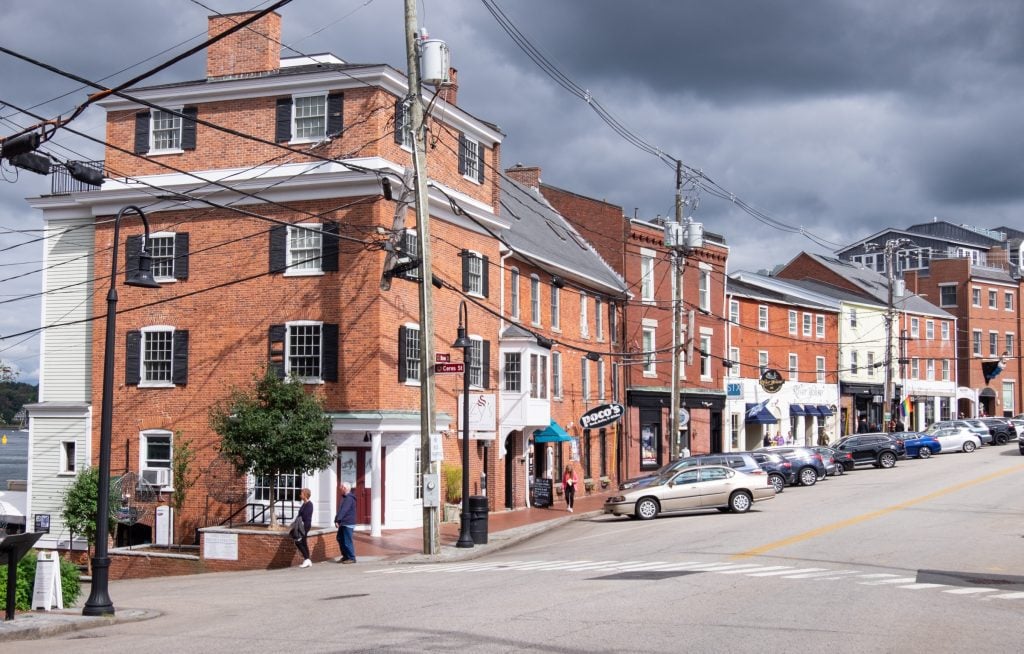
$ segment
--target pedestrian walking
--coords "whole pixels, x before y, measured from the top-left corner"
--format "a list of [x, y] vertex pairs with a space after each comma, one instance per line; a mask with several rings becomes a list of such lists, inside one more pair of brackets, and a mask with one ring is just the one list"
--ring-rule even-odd
[[573, 512], [574, 500], [576, 488], [578, 484], [578, 477], [571, 464], [567, 464], [564, 472], [562, 481], [564, 494], [566, 499], [568, 512]]
[[356, 556], [354, 550], [353, 535], [356, 522], [356, 499], [348, 483], [342, 482], [339, 486], [341, 497], [334, 523], [338, 529], [337, 537], [341, 553], [340, 563], [347, 564], [356, 564]]
[[310, 529], [313, 511], [313, 504], [311, 501], [311, 491], [307, 488], [302, 488], [300, 492], [300, 498], [302, 502], [299, 512], [293, 525], [290, 532], [295, 540], [296, 546], [303, 558], [303, 562], [300, 565], [301, 569], [311, 567], [312, 563], [310, 557], [310, 553], [307, 540], [307, 536]]
[[769, 447], [773, 444], [772, 443], [770, 436], [766, 433], [765, 434], [762, 443], [764, 447]]

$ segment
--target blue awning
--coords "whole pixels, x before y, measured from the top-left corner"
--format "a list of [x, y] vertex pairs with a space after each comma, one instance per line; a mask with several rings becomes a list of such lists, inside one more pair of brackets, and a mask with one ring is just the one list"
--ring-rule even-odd
[[563, 442], [571, 441], [572, 437], [562, 428], [552, 420], [548, 426], [542, 430], [534, 430], [534, 443]]
[[819, 413], [822, 417], [829, 417], [834, 415], [832, 411], [829, 406], [825, 405], [817, 405], [817, 409]]
[[804, 407], [798, 404], [789, 404], [789, 412], [791, 416], [802, 416], [807, 414]]
[[805, 404], [804, 407], [805, 411], [805, 415], [812, 417], [820, 416], [820, 414], [816, 406], [817, 405]]
[[745, 422], [749, 424], [774, 424], [778, 423], [778, 419], [764, 406], [758, 408], [758, 404], [752, 403], [746, 403], [746, 418]]

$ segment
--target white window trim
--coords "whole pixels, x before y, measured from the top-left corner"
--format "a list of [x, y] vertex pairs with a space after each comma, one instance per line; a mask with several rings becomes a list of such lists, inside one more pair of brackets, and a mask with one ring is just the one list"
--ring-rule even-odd
[[541, 297], [540, 290], [540, 277], [536, 274], [531, 274], [530, 279], [531, 325], [540, 327], [542, 323]]
[[910, 317], [910, 336], [913, 338], [920, 338], [920, 319], [916, 317]]
[[935, 326], [934, 321], [929, 319], [925, 323], [925, 336], [926, 340], [935, 340]]
[[[644, 357], [642, 371], [643, 376], [647, 378], [657, 377], [657, 358], [654, 351], [657, 349], [657, 322], [652, 319], [644, 318], [642, 321], [641, 344], [641, 348], [643, 348], [643, 338], [649, 331], [650, 335], [650, 350], [642, 350], [641, 353]], [[648, 358], [650, 361], [650, 368], [649, 370], [647, 364]]]
[[711, 274], [710, 270], [702, 269], [705, 264], [701, 263], [701, 267], [699, 284], [704, 286], [703, 290], [699, 289], [699, 304], [701, 309], [705, 311], [710, 311], [711, 303], [710, 304], [711, 286]]
[[942, 341], [950, 341], [950, 323], [947, 321], [942, 321], [940, 328], [940, 337]]
[[984, 345], [982, 335], [982, 330], [978, 329], [974, 329], [972, 332], [972, 340], [971, 344], [972, 356], [982, 356], [984, 349]]
[[[290, 128], [292, 137], [288, 144], [297, 144], [320, 143], [328, 140], [327, 134], [328, 110], [328, 94], [326, 90], [323, 91], [297, 94], [292, 95]], [[324, 101], [324, 134], [319, 138], [311, 138], [307, 137], [299, 138], [295, 136], [298, 132], [296, 122], [297, 99], [310, 97], [323, 97]]]
[[813, 318], [812, 314], [803, 311], [801, 318], [802, 324], [801, 335], [804, 337], [812, 337], [814, 329]]
[[160, 275], [161, 276], [154, 275], [154, 279], [161, 284], [174, 283], [178, 281], [174, 274], [174, 269], [176, 265], [176, 258], [178, 254], [176, 250], [176, 233], [164, 231], [160, 232], [151, 233], [146, 245], [148, 253], [152, 254], [150, 242], [156, 239], [170, 238], [172, 245], [172, 275], [168, 276]]
[[[770, 315], [769, 308], [765, 305], [758, 305], [758, 331], [769, 331], [770, 325]], [[763, 314], [763, 327], [762, 324], [762, 312]]]
[[[139, 330], [142, 334], [142, 338], [139, 346], [139, 382], [138, 386], [141, 388], [174, 388], [174, 341], [175, 327], [168, 325], [152, 325], [143, 327]], [[146, 333], [160, 333], [162, 332], [170, 332], [171, 336], [171, 361], [170, 380], [164, 381], [152, 381], [146, 379], [145, 366]]]
[[320, 326], [320, 377], [315, 378], [299, 377], [300, 382], [304, 384], [324, 384], [323, 375], [323, 369], [324, 365], [323, 356], [323, 321], [318, 321], [301, 320], [297, 321], [290, 321], [285, 323], [285, 351], [284, 356], [285, 372], [287, 376], [291, 377], [290, 362], [290, 354], [291, 328], [299, 326]]
[[560, 319], [560, 293], [561, 289], [558, 286], [550, 285], [551, 298], [550, 302], [551, 318], [551, 330], [557, 332], [561, 332]]
[[[139, 432], [138, 463], [139, 461], [140, 481], [142, 476], [142, 471], [154, 469], [164, 469], [168, 470], [167, 474], [168, 480], [168, 484], [158, 487], [163, 491], [168, 491], [173, 490], [173, 477], [172, 473], [173, 467], [174, 439], [174, 434], [172, 431], [163, 429], [147, 429]], [[170, 449], [168, 465], [166, 468], [160, 467], [151, 467], [146, 465], [146, 442], [150, 436], [167, 436], [170, 440]]]
[[586, 339], [590, 339], [589, 327], [588, 304], [588, 296], [586, 293], [580, 292], [580, 337]]
[[950, 287], [954, 289], [954, 299], [956, 296], [956, 291], [957, 283], [945, 283], [941, 284], [938, 284], [939, 292], [939, 299], [938, 297], [940, 307], [955, 307], [957, 306], [956, 302], [951, 304], [943, 302], [942, 298], [943, 296], [942, 292], [944, 288], [950, 288]]
[[[407, 375], [403, 383], [407, 386], [413, 386], [417, 387], [421, 386], [423, 373], [421, 369], [419, 378], [411, 378]], [[419, 333], [420, 345], [422, 349], [422, 331], [418, 323], [405, 323], [403, 326], [408, 330], [413, 330]], [[404, 350], [404, 343], [403, 348]]]
[[[80, 460], [78, 442], [73, 439], [62, 439], [59, 444], [59, 457], [60, 461], [59, 466], [58, 476], [75, 476], [78, 471], [79, 458]], [[75, 451], [74, 456], [74, 460], [70, 462], [72, 464], [70, 470], [67, 454], [67, 444], [73, 445]]]
[[825, 338], [826, 328], [826, 322], [824, 314], [815, 314], [815, 338]]
[[182, 104], [176, 106], [166, 106], [163, 110], [150, 109], [150, 122], [148, 138], [149, 149], [145, 156], [165, 155], [170, 154], [180, 154], [184, 152], [180, 145], [182, 141], [183, 133], [184, 117], [176, 116], [179, 121], [178, 130], [178, 136], [179, 148], [165, 148], [157, 149], [154, 144], [155, 138], [155, 128], [156, 120], [155, 113], [160, 110], [164, 113], [173, 112], [182, 113], [184, 108]]
[[[978, 286], [972, 286], [971, 291], [971, 302], [973, 307], [981, 307], [983, 299], [983, 289]], [[975, 297], [977, 297], [977, 301], [975, 301]]]
[[[705, 354], [700, 354], [700, 377], [702, 381], [711, 381], [713, 378], [711, 350], [713, 334], [704, 332], [705, 328], [701, 328], [700, 339], [701, 349]], [[705, 373], [705, 360], [707, 364]]]
[[[484, 382], [487, 382], [483, 378], [483, 372], [484, 370], [483, 361], [481, 361], [481, 384], [475, 384], [471, 383], [470, 386], [471, 389], [480, 389], [484, 388]], [[482, 345], [484, 340], [481, 336], [472, 334], [468, 336], [470, 340], [475, 341], [480, 343], [481, 353], [482, 355]]]
[[479, 181], [480, 153], [482, 146], [479, 140], [464, 134], [464, 138], [467, 144], [471, 143], [475, 145], [475, 148], [466, 160], [466, 172], [461, 176], [466, 180], [470, 181], [479, 186], [482, 183]]
[[799, 358], [797, 354], [790, 352], [788, 356], [788, 367], [787, 371], [789, 376], [789, 380], [794, 382], [799, 381]]
[[[285, 237], [285, 245], [286, 267], [283, 273], [284, 277], [315, 276], [321, 276], [325, 274], [323, 270], [324, 235], [322, 223], [299, 223], [301, 224], [290, 225], [286, 228]], [[317, 269], [299, 269], [293, 268], [294, 263], [291, 247], [291, 239], [292, 231], [297, 228], [312, 229], [320, 232], [320, 256], [316, 261]]]
[[762, 367], [766, 370], [771, 366], [770, 357], [768, 351], [760, 350], [762, 351], [758, 351], [757, 376], [760, 377], [762, 373]]
[[[1004, 311], [1013, 312], [1015, 303], [1013, 300], [1014, 294], [1008, 291], [1004, 291], [1004, 296], [1003, 305]], [[1006, 305], [1006, 301], [1008, 298], [1010, 301], [1010, 305], [1008, 308]]]
[[603, 303], [600, 298], [595, 296], [594, 301], [594, 305], [595, 339], [601, 343], [605, 340], [603, 319], [602, 309], [603, 311]]
[[[486, 265], [484, 261], [483, 255], [479, 252], [471, 250], [466, 250], [464, 256], [473, 258], [479, 261], [481, 269], [480, 272], [480, 290], [471, 289], [465, 292], [469, 295], [474, 297], [483, 298], [483, 288], [484, 266]], [[467, 282], [469, 281], [467, 272]]]
[[729, 318], [730, 322], [734, 325], [740, 325], [740, 304], [738, 300], [733, 299], [729, 301]]
[[736, 347], [730, 347], [730, 357], [729, 359], [733, 366], [729, 370], [729, 377], [741, 377], [740, 349]]
[[[562, 361], [562, 352], [552, 351], [550, 359], [551, 374], [552, 376], [550, 389], [553, 400], [560, 400], [563, 396], [563, 392]], [[555, 384], [556, 377], [558, 382], [557, 388]], [[556, 367], [557, 369], [557, 378], [556, 375]]]
[[790, 335], [797, 335], [799, 332], [799, 321], [798, 312], [794, 310], [788, 310], [788, 326]]
[[656, 251], [641, 247], [640, 252], [641, 302], [647, 304], [655, 304], [655, 294], [654, 275], [655, 267]]
[[516, 321], [520, 321], [520, 305], [521, 301], [520, 286], [520, 281], [521, 275], [518, 269], [514, 267], [510, 269], [510, 319]]
[[817, 383], [825, 383], [826, 379], [825, 362], [825, 357], [821, 356], [816, 356], [816, 362], [815, 360], [816, 370], [816, 379]]

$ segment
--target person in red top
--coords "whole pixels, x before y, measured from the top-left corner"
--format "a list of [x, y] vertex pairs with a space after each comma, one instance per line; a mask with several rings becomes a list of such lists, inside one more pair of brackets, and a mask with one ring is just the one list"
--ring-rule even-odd
[[568, 512], [573, 512], [574, 499], [576, 488], [579, 482], [578, 478], [570, 463], [565, 468], [562, 481], [564, 493], [566, 499]]

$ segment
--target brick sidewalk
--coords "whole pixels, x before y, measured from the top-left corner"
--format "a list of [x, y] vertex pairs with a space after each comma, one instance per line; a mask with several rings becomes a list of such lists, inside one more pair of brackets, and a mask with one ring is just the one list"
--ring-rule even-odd
[[[488, 530], [489, 540], [496, 539], [501, 540], [501, 533], [534, 525], [541, 529], [546, 522], [558, 521], [601, 510], [605, 500], [612, 489], [576, 497], [574, 513], [567, 513], [564, 501], [559, 499], [551, 508], [530, 508], [511, 510], [500, 510], [488, 514]], [[396, 560], [419, 554], [423, 552], [423, 530], [418, 528], [395, 530], [384, 530], [379, 538], [374, 538], [366, 531], [357, 531], [355, 535], [355, 546], [357, 558]], [[440, 538], [442, 548], [454, 547], [459, 535], [459, 523], [441, 523]]]

